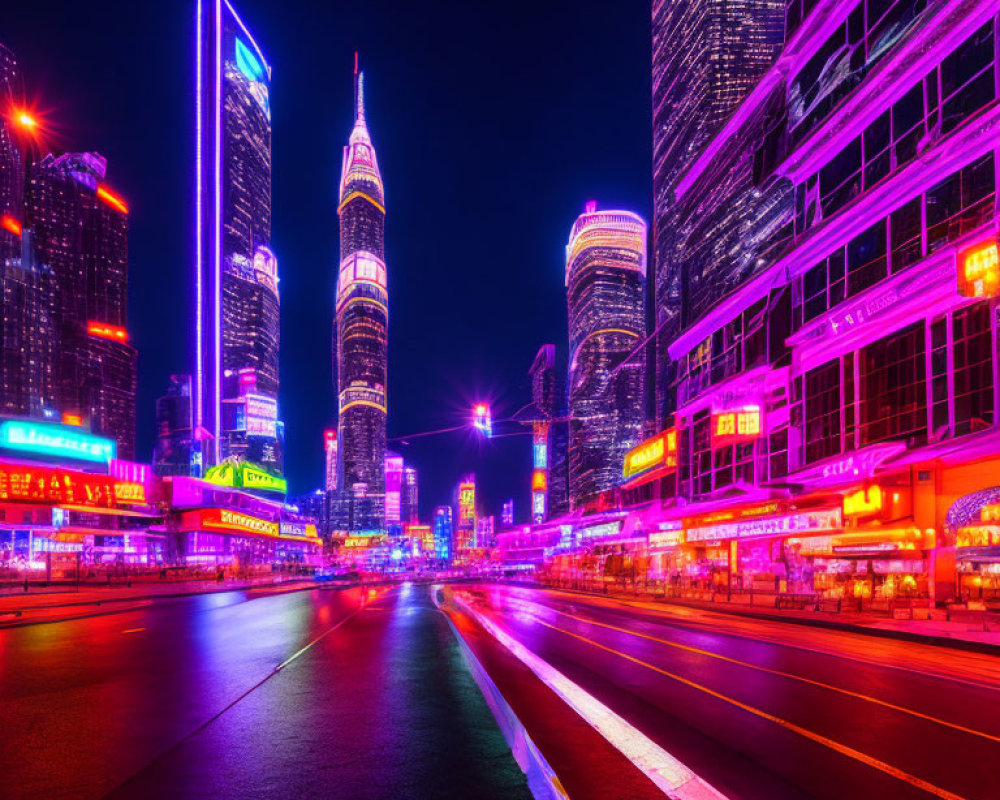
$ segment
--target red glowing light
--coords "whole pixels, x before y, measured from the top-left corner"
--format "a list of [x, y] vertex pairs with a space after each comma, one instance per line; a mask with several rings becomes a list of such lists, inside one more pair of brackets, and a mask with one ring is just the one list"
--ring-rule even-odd
[[129, 337], [126, 329], [108, 324], [95, 321], [89, 321], [87, 325], [87, 333], [95, 337], [107, 339], [114, 341], [127, 342]]
[[83, 426], [83, 419], [81, 415], [64, 412], [61, 417], [61, 420], [63, 424], [75, 426]]
[[759, 407], [750, 407], [739, 410], [712, 414], [712, 432], [713, 440], [746, 441], [757, 439], [761, 432], [761, 416]]
[[21, 236], [22, 228], [18, 220], [8, 215], [0, 216], [0, 227], [17, 236]]
[[536, 492], [545, 492], [547, 488], [547, 475], [545, 470], [541, 469], [538, 469], [533, 471], [531, 489]]
[[988, 298], [1000, 295], [1000, 259], [998, 259], [998, 246], [994, 239], [967, 249], [958, 254], [959, 264], [958, 288], [960, 295], [977, 298]]
[[111, 207], [127, 215], [129, 212], [128, 207], [122, 198], [113, 192], [105, 184], [100, 184], [96, 191], [97, 197]]

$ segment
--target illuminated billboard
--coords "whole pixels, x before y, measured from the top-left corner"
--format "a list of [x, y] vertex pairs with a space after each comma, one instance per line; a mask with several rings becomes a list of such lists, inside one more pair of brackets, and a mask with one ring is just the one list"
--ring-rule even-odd
[[401, 497], [403, 470], [404, 466], [403, 458], [397, 455], [387, 455], [384, 460], [385, 484], [385, 514], [387, 523], [397, 523], [401, 521]]
[[116, 457], [117, 449], [116, 444], [113, 440], [93, 435], [74, 428], [69, 428], [54, 424], [41, 423], [24, 420], [7, 420], [0, 424], [0, 448], [41, 455], [68, 458], [100, 463], [105, 463]]
[[277, 438], [277, 402], [274, 398], [258, 394], [245, 394], [245, 418], [246, 432], [248, 436], [258, 436], [270, 438]]
[[32, 503], [68, 506], [81, 506], [94, 509], [113, 508], [117, 505], [144, 505], [146, 501], [145, 485], [139, 482], [117, 480], [108, 476], [55, 468], [16, 464], [0, 464], [0, 502]]
[[475, 517], [475, 503], [476, 487], [474, 482], [462, 482], [459, 488], [459, 524], [465, 524], [474, 523]]
[[756, 406], [750, 406], [745, 408], [713, 413], [711, 420], [712, 442], [713, 446], [757, 440], [761, 433], [761, 415], [760, 408]]
[[677, 469], [677, 434], [676, 429], [671, 428], [645, 441], [626, 453], [623, 466], [623, 477], [627, 479], [652, 470], [658, 467], [662, 467], [671, 472]]
[[960, 295], [973, 298], [991, 298], [1000, 296], [1000, 261], [998, 261], [998, 246], [996, 240], [989, 240], [959, 252], [957, 257], [958, 291]]
[[219, 486], [237, 488], [244, 488], [281, 493], [287, 492], [287, 479], [273, 475], [262, 468], [252, 463], [235, 459], [228, 459], [207, 470], [204, 476], [204, 480]]

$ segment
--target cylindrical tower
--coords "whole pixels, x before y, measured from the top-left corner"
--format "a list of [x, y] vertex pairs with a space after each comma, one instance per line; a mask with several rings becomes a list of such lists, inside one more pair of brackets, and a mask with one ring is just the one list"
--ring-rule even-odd
[[386, 402], [388, 311], [387, 279], [384, 257], [384, 198], [382, 180], [364, 116], [363, 75], [358, 75], [355, 123], [348, 144], [344, 149], [339, 198], [340, 261], [336, 303], [336, 371], [338, 378], [339, 428], [339, 484], [351, 513], [346, 523], [351, 530], [379, 530], [384, 528], [384, 458], [386, 443]]
[[644, 414], [644, 359], [641, 352], [627, 358], [645, 336], [644, 297], [647, 231], [645, 221], [628, 211], [599, 211], [592, 201], [574, 224], [567, 247], [566, 278], [569, 323], [570, 506], [576, 508], [618, 484], [625, 452], [640, 441]]

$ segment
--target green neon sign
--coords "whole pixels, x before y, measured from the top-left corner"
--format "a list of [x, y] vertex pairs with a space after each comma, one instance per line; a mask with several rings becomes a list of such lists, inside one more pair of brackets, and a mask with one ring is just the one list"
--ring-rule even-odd
[[36, 454], [69, 458], [100, 463], [105, 463], [116, 457], [116, 444], [113, 440], [97, 436], [62, 425], [41, 423], [24, 420], [8, 420], [0, 424], [0, 447], [7, 449]]
[[243, 488], [282, 493], [287, 493], [287, 479], [273, 475], [262, 468], [249, 462], [228, 459], [206, 471], [204, 480], [217, 485], [235, 488]]

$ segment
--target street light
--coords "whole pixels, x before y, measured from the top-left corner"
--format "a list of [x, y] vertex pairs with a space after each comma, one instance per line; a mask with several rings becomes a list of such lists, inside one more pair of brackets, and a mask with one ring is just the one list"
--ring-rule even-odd
[[33, 130], [37, 128], [39, 124], [37, 119], [27, 111], [22, 110], [15, 113], [14, 119], [18, 126], [26, 130]]
[[473, 413], [473, 427], [480, 431], [488, 438], [492, 436], [492, 424], [490, 408], [486, 403], [479, 403], [474, 406]]

